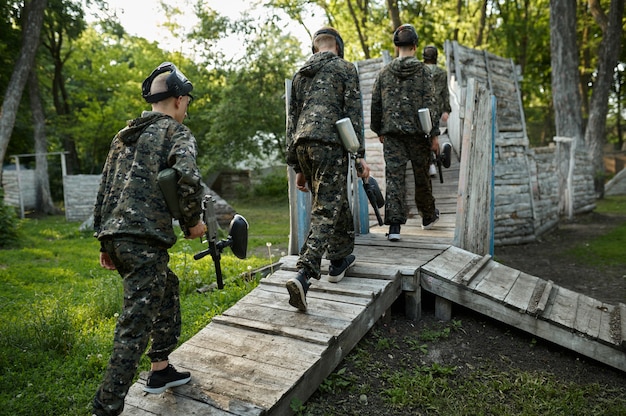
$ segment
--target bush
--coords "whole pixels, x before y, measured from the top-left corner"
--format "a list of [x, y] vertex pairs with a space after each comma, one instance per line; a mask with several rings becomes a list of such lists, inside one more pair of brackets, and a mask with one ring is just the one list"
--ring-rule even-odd
[[274, 172], [263, 177], [259, 183], [253, 187], [253, 195], [259, 197], [288, 197], [288, 179], [285, 172]]
[[19, 221], [14, 208], [4, 204], [4, 190], [0, 187], [0, 248], [5, 248], [14, 245], [18, 240], [18, 235]]

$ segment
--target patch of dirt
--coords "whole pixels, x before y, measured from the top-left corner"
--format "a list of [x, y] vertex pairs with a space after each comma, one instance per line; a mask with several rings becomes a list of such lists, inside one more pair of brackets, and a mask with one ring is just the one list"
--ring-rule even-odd
[[[422, 320], [413, 322], [404, 317], [401, 299], [395, 304], [390, 317], [380, 319], [337, 369], [345, 372], [338, 378], [349, 380], [350, 387], [333, 392], [317, 390], [306, 404], [305, 415], [369, 415], [376, 416], [438, 414], [428, 407], [408, 408], [395, 412], [383, 400], [383, 390], [386, 388], [383, 373], [403, 369], [410, 371], [416, 367], [438, 365], [456, 367], [455, 378], [462, 378], [481, 371], [503, 373], [515, 370], [536, 374], [541, 378], [582, 385], [596, 384], [626, 398], [626, 373], [603, 364], [457, 305], [453, 306], [453, 322], [440, 322], [434, 315], [434, 297], [425, 293]], [[518, 246], [496, 247], [494, 257], [498, 262], [608, 303], [626, 302], [626, 255], [621, 265], [596, 269], [583, 265], [580, 260], [565, 253], [575, 245], [584, 244], [626, 222], [626, 216], [591, 213], [579, 216], [571, 221], [562, 221], [558, 228], [546, 234], [537, 242]], [[448, 338], [418, 344], [426, 344], [425, 348], [416, 347], [416, 341], [426, 331], [440, 331], [451, 328]], [[365, 372], [362, 367], [363, 357], [372, 357]], [[367, 394], [358, 391], [359, 386], [367, 386]], [[381, 343], [389, 346], [381, 349]]]

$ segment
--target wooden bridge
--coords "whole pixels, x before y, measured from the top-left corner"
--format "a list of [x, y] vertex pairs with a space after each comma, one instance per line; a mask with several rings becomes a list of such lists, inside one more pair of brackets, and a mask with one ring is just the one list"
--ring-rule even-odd
[[[434, 178], [433, 188], [441, 220], [430, 230], [421, 230], [419, 217], [412, 217], [402, 229], [400, 242], [388, 242], [385, 235], [387, 227], [372, 226], [372, 213], [367, 210], [360, 184], [353, 190], [357, 235], [354, 253], [358, 259], [340, 283], [329, 283], [326, 275], [311, 285], [307, 296], [308, 310], [304, 314], [289, 305], [285, 282], [295, 275], [297, 255], [282, 257], [280, 268], [262, 280], [257, 287], [176, 350], [169, 358], [178, 369], [192, 371], [191, 382], [158, 395], [145, 394], [142, 389], [148, 373], [142, 373], [127, 395], [124, 415], [220, 415], [292, 415], [290, 405], [294, 399], [305, 402], [400, 296], [404, 296], [405, 313], [412, 319], [420, 318], [422, 290], [436, 295], [435, 312], [439, 318], [450, 319], [453, 304], [458, 304], [603, 363], [626, 372], [626, 304], [611, 305], [559, 286], [553, 282], [502, 265], [492, 259], [494, 227], [494, 146], [497, 136], [511, 137], [511, 131], [496, 134], [495, 127], [506, 125], [504, 115], [512, 114], [505, 102], [515, 94], [498, 87], [500, 78], [512, 71], [504, 70], [487, 82], [504, 97], [498, 103], [498, 120], [496, 124], [495, 96], [473, 78], [464, 84], [456, 130], [461, 132], [452, 142], [457, 157], [449, 169], [444, 169], [444, 183]], [[296, 253], [308, 225], [305, 217], [292, 215], [289, 253]], [[291, 213], [306, 211], [306, 202], [290, 187]], [[361, 83], [365, 106], [368, 95], [364, 90], [374, 82], [362, 73]], [[328, 272], [328, 261], [322, 263], [323, 274]]]
[[[191, 382], [158, 395], [146, 394], [142, 390], [147, 374], [143, 373], [130, 390], [123, 415], [291, 415], [290, 403], [295, 399], [305, 402], [325, 379], [400, 296], [405, 296], [406, 314], [418, 319], [421, 311], [421, 289], [433, 293], [441, 299], [438, 314], [446, 315], [449, 302], [456, 303], [626, 372], [626, 306], [608, 304], [559, 286], [550, 281], [499, 264], [488, 255], [480, 256], [453, 246], [457, 225], [457, 197], [459, 164], [455, 163], [444, 172], [444, 183], [434, 180], [434, 192], [442, 217], [432, 230], [421, 230], [417, 219], [412, 219], [402, 230], [402, 240], [391, 243], [385, 237], [386, 227], [372, 227], [371, 232], [357, 237], [355, 251], [357, 261], [340, 283], [329, 283], [325, 274], [320, 281], [314, 281], [308, 292], [309, 309], [305, 314], [289, 306], [285, 282], [296, 273], [297, 256], [284, 256], [280, 269], [262, 280], [256, 288], [177, 349], [169, 358], [179, 369], [193, 372]], [[324, 259], [322, 272], [327, 273], [328, 262]]]

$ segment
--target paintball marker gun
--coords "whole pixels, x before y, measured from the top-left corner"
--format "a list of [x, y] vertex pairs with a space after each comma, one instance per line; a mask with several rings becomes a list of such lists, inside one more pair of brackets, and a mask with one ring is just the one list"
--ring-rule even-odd
[[379, 226], [383, 226], [383, 221], [378, 208], [382, 208], [385, 204], [384, 199], [377, 182], [372, 176], [368, 176], [367, 181], [363, 179], [363, 186], [369, 201], [374, 210]]
[[[442, 164], [444, 168], [449, 168], [451, 161], [451, 145], [448, 143], [444, 143], [442, 152], [438, 155], [431, 151], [431, 162], [436, 164], [440, 181], [440, 183], [443, 183]], [[429, 108], [422, 108], [418, 110], [418, 116], [420, 124], [427, 137], [430, 137], [432, 130], [432, 122]]]
[[[243, 216], [236, 214], [231, 221], [228, 236], [226, 240], [217, 241], [218, 228], [217, 218], [215, 214], [215, 201], [211, 195], [205, 194], [202, 202], [203, 216], [203, 220], [207, 228], [205, 235], [206, 240], [202, 243], [208, 243], [208, 248], [194, 255], [194, 259], [198, 260], [209, 254], [211, 255], [215, 265], [217, 285], [219, 289], [223, 289], [223, 282], [221, 268], [221, 254], [224, 248], [230, 247], [236, 257], [244, 259], [247, 253], [248, 229], [248, 224]], [[158, 173], [158, 181], [167, 205], [172, 217], [178, 220], [182, 230], [186, 236], [189, 235], [188, 228], [184, 222], [184, 220], [178, 197], [177, 188], [178, 176], [175, 170], [171, 168], [168, 168]]]
[[[359, 149], [360, 145], [350, 118], [344, 118], [337, 121], [336, 124], [340, 137], [344, 146], [352, 158], [356, 159], [356, 153]], [[380, 213], [378, 209], [384, 206], [385, 202], [377, 182], [371, 175], [370, 177], [363, 179], [363, 187], [370, 203], [374, 211], [380, 226], [384, 225]], [[360, 174], [362, 171], [362, 167], [360, 163], [356, 161], [356, 167]]]
[[210, 254], [213, 260], [215, 266], [218, 289], [224, 288], [221, 269], [221, 254], [224, 248], [230, 247], [234, 255], [240, 259], [244, 259], [247, 253], [248, 225], [246, 219], [242, 216], [236, 213], [230, 223], [229, 234], [226, 240], [217, 241], [218, 225], [214, 207], [215, 201], [211, 195], [205, 195], [202, 203], [204, 222], [207, 227], [204, 243], [208, 243], [208, 248], [194, 255], [194, 259], [198, 260]]

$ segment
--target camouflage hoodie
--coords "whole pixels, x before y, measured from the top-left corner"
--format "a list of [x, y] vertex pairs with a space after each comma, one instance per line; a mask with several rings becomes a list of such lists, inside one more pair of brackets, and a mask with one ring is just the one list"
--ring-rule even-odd
[[188, 128], [171, 117], [158, 112], [144, 111], [140, 117], [128, 122], [127, 126], [114, 137], [104, 167], [94, 210], [94, 222], [95, 236], [99, 239], [110, 237], [121, 238], [127, 237], [152, 241], [169, 248], [175, 243], [176, 239], [172, 224], [172, 218], [157, 181], [158, 172], [168, 167], [173, 167], [180, 175], [178, 194], [185, 222], [188, 227], [196, 226], [201, 214], [201, 202], [205, 192], [201, 176], [196, 165], [196, 140]]
[[421, 62], [414, 57], [404, 57], [395, 59], [381, 70], [376, 79], [373, 87], [371, 109], [371, 130], [380, 136], [389, 135], [424, 135], [419, 123], [418, 112], [419, 108], [430, 108], [433, 125], [431, 136], [439, 136], [439, 123], [434, 105], [434, 86], [430, 70], [427, 65]]
[[365, 152], [363, 131], [361, 94], [358, 75], [354, 65], [337, 56], [331, 52], [321, 52], [312, 55], [302, 68], [295, 74], [292, 85], [289, 105], [287, 129], [287, 163], [299, 172], [295, 149], [299, 142], [310, 141], [329, 142], [342, 144], [336, 127], [335, 122], [345, 117], [349, 117], [361, 144], [360, 148], [357, 152], [358, 156], [363, 157]]

